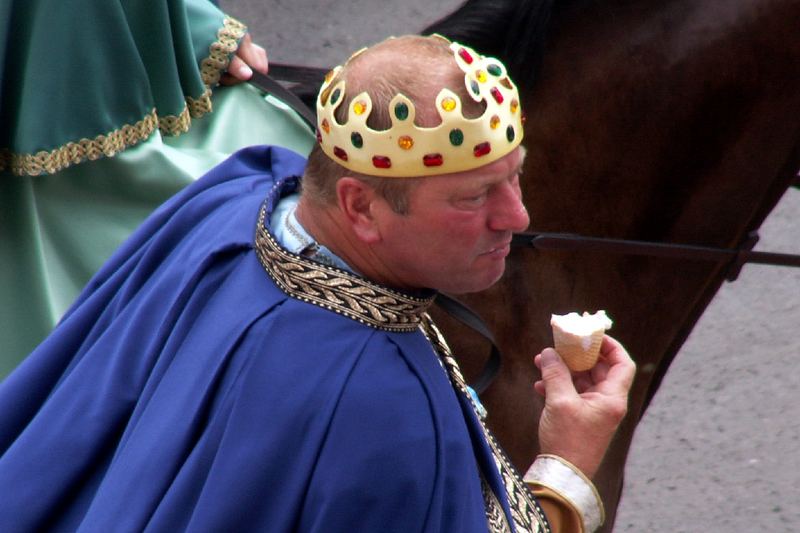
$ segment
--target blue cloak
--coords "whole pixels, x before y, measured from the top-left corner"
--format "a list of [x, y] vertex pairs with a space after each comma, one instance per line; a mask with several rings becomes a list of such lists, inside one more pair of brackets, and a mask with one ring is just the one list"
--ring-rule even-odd
[[[97, 274], [56, 329], [0, 387], [0, 521], [3, 531], [165, 531], [484, 532], [488, 529], [483, 487], [490, 486], [507, 518], [510, 514], [501, 477], [468, 399], [454, 387], [429, 341], [418, 327], [376, 327], [327, 305], [287, 295], [267, 273], [254, 248], [260, 208], [271, 209], [278, 196], [295, 189], [306, 160], [288, 150], [255, 146], [238, 153], [158, 209]], [[335, 282], [326, 296], [339, 301]]]

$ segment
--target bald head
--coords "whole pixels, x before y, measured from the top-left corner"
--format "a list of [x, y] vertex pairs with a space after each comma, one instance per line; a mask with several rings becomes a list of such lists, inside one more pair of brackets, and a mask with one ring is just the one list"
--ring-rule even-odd
[[403, 94], [413, 101], [417, 111], [416, 122], [417, 126], [432, 127], [438, 125], [441, 119], [435, 108], [435, 98], [443, 88], [448, 88], [457, 94], [462, 102], [464, 115], [468, 117], [479, 116], [483, 111], [483, 105], [474, 101], [468, 93], [464, 81], [464, 73], [457, 66], [448, 42], [438, 37], [404, 36], [386, 40], [356, 55], [344, 67], [337, 78], [346, 80], [347, 96], [345, 103], [338, 108], [336, 118], [341, 123], [346, 122], [350, 101], [363, 91], [368, 93], [374, 105], [367, 124], [373, 129], [382, 130], [390, 127], [389, 103], [396, 94]]

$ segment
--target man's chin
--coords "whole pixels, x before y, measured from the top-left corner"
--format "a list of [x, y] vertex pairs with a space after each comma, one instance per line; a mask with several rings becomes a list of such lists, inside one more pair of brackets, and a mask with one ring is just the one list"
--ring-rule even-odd
[[442, 292], [455, 295], [470, 294], [484, 291], [492, 287], [501, 279], [505, 269], [505, 262], [503, 262], [502, 267], [493, 272], [485, 272], [482, 277], [464, 281], [464, 282], [454, 286], [448, 290], [443, 290]]

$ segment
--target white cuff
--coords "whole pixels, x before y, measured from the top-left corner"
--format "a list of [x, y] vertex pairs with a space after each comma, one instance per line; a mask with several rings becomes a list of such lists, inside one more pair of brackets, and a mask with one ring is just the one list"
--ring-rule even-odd
[[524, 477], [524, 482], [537, 484], [550, 489], [557, 493], [571, 503], [581, 516], [585, 532], [593, 532], [603, 524], [605, 517], [602, 501], [593, 483], [576, 467], [562, 458], [554, 455], [543, 454], [538, 456], [527, 472]]

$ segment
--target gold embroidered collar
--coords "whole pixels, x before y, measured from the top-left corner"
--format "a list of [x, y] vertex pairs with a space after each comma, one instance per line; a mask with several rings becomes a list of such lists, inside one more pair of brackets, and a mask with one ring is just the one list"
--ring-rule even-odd
[[292, 297], [330, 310], [375, 328], [391, 331], [408, 332], [417, 330], [425, 312], [432, 304], [436, 294], [432, 292], [427, 297], [415, 297], [377, 284], [338, 268], [322, 264], [292, 253], [282, 247], [265, 227], [267, 212], [266, 201], [259, 213], [255, 242], [257, 256], [268, 274], [283, 291]]

